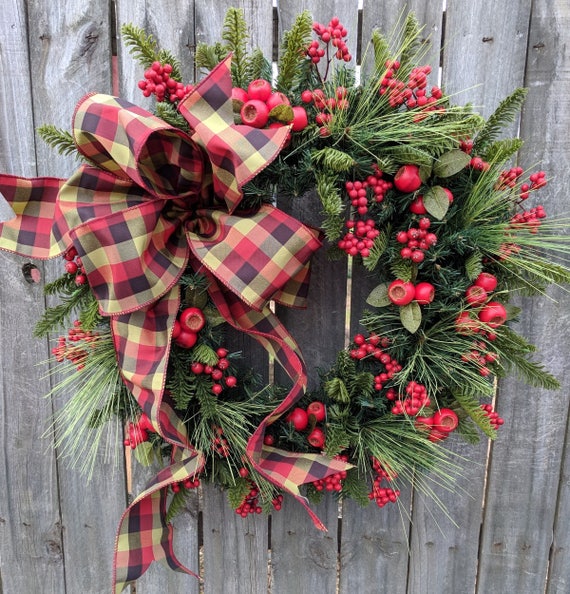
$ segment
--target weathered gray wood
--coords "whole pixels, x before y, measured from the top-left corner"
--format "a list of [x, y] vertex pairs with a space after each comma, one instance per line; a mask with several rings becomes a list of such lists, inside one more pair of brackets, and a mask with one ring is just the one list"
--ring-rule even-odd
[[[2, 252], [0, 256], [0, 361], [0, 442], [1, 446], [0, 483], [0, 590], [4, 592], [65, 592], [63, 547], [55, 455], [52, 438], [41, 439], [52, 413], [51, 402], [41, 396], [50, 390], [49, 380], [45, 376], [46, 367], [41, 368], [36, 364], [49, 358], [48, 342], [31, 339], [31, 331], [44, 306], [41, 285], [26, 283], [21, 271], [23, 258]], [[36, 174], [34, 154], [34, 123], [32, 111], [25, 2], [18, 0], [4, 2], [0, 24], [0, 76], [3, 82], [0, 92], [0, 171], [20, 175], [32, 176]]]
[[[499, 591], [535, 592], [543, 590], [549, 556], [552, 562], [548, 592], [563, 592], [568, 590], [568, 530], [568, 492], [561, 466], [562, 455], [568, 456], [567, 446], [568, 404], [567, 339], [570, 323], [566, 290], [552, 289], [548, 298], [522, 300], [523, 313], [519, 330], [539, 347], [536, 359], [552, 370], [562, 383], [562, 390], [554, 392], [524, 386], [514, 380], [504, 381], [499, 390], [499, 406], [508, 423], [503, 438], [493, 448], [482, 536], [479, 591], [486, 592], [491, 587]], [[527, 140], [522, 152], [521, 165], [534, 171], [538, 167], [554, 174], [567, 170], [568, 162], [567, 138], [568, 110], [560, 111], [560, 99], [569, 92], [570, 83], [564, 63], [568, 58], [568, 25], [570, 14], [567, 2], [534, 2], [530, 29], [525, 84], [530, 88], [521, 123], [521, 136]], [[570, 180], [565, 173], [533, 199], [533, 205], [543, 202], [551, 218], [566, 213]]]
[[[30, 59], [32, 67], [34, 119], [35, 124], [51, 123], [69, 131], [75, 105], [82, 96], [92, 90], [107, 92], [111, 91], [110, 35], [109, 10], [104, 3], [86, 4], [70, 1], [58, 4], [56, 11], [53, 3], [42, 0], [28, 1]], [[72, 468], [64, 461], [58, 464], [59, 490], [63, 531], [66, 587], [68, 591], [107, 592], [111, 585], [113, 549], [118, 522], [125, 505], [123, 465], [114, 467], [115, 462], [101, 455], [95, 464], [94, 478], [91, 483], [76, 469]], [[60, 158], [42, 141], [37, 141], [38, 174], [65, 177], [77, 167], [77, 160]], [[62, 273], [61, 260], [49, 264], [47, 278], [54, 278]], [[57, 407], [61, 406], [72, 394], [57, 400]], [[117, 448], [116, 442], [108, 447]]]

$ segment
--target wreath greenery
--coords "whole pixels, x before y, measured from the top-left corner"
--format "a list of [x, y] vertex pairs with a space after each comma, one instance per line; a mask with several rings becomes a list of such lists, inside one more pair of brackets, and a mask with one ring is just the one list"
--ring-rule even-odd
[[[492, 407], [495, 380], [515, 371], [532, 385], [555, 389], [558, 381], [531, 358], [535, 347], [508, 325], [521, 313], [511, 300], [515, 294], [538, 295], [551, 283], [568, 283], [570, 271], [563, 262], [569, 247], [560, 230], [568, 225], [564, 219], [545, 219], [543, 206], [527, 207], [527, 198], [546, 184], [544, 172], [527, 172], [511, 163], [523, 142], [501, 136], [505, 126], [516, 119], [526, 91], [517, 88], [486, 121], [469, 106], [458, 106], [437, 86], [428, 86], [429, 67], [421, 66], [420, 28], [413, 14], [407, 17], [401, 31], [391, 41], [375, 30], [359, 78], [350, 63], [345, 30], [335, 17], [326, 25], [314, 24], [308, 11], [300, 14], [283, 41], [275, 80], [271, 83], [271, 65], [259, 50], [247, 53], [247, 27], [240, 10], [228, 10], [221, 42], [196, 48], [196, 67], [210, 71], [231, 52], [235, 116], [261, 126], [293, 125], [288, 144], [273, 161], [242, 189], [248, 206], [254, 208], [278, 194], [301, 197], [314, 188], [322, 204], [322, 226], [332, 258], [350, 257], [355, 267], [363, 267], [376, 286], [369, 295], [361, 331], [320, 376], [318, 387], [295, 404], [294, 410], [274, 421], [265, 436], [266, 443], [293, 452], [323, 452], [349, 461], [354, 468], [306, 485], [306, 495], [315, 502], [328, 492], [367, 505], [372, 499], [380, 506], [397, 499], [399, 478], [415, 481], [431, 471], [448, 478], [454, 464], [441, 444], [453, 430], [472, 443], [483, 433], [493, 439], [502, 421]], [[186, 338], [174, 338], [166, 386], [196, 448], [207, 457], [201, 474], [173, 488], [169, 517], [179, 509], [187, 492], [205, 480], [226, 488], [231, 506], [242, 515], [281, 507], [281, 493], [249, 463], [245, 448], [254, 429], [281, 401], [286, 388], [264, 383], [256, 372], [240, 363], [240, 355], [224, 348], [225, 324], [207, 293], [207, 279], [189, 268], [179, 281], [183, 291], [181, 313]], [[105, 425], [115, 418], [126, 426], [126, 441], [141, 463], [170, 455], [170, 446], [152, 428], [121, 380], [107, 319], [102, 317], [74, 251], [65, 252], [65, 274], [46, 287], [46, 294], [59, 296], [61, 303], [48, 309], [35, 330], [39, 337], [76, 322], [54, 349], [54, 356], [73, 370], [58, 388], [76, 394], [60, 413], [61, 447], [89, 470]], [[125, 43], [147, 72], [139, 85], [146, 96], [156, 95], [155, 114], [185, 131], [189, 127], [175, 107], [189, 89], [182, 84], [178, 60], [143, 31], [127, 24], [123, 29]], [[39, 132], [48, 143], [65, 153], [75, 150], [69, 133], [45, 125]]]

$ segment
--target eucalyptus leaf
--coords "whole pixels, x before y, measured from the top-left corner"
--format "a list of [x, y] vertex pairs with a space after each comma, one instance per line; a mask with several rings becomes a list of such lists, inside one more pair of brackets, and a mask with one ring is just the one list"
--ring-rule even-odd
[[283, 104], [279, 104], [272, 108], [269, 113], [269, 117], [283, 123], [288, 123], [292, 121], [294, 117], [294, 113], [292, 107], [289, 105]]
[[151, 443], [147, 441], [138, 444], [134, 451], [135, 457], [140, 464], [146, 467], [150, 466], [155, 458], [154, 453], [154, 449]]
[[400, 318], [403, 326], [412, 334], [417, 331], [421, 323], [422, 316], [421, 309], [418, 303], [414, 301], [404, 306], [400, 307]]
[[381, 283], [374, 288], [368, 296], [365, 302], [374, 307], [384, 307], [392, 304], [388, 296], [388, 283]]
[[471, 159], [470, 155], [459, 149], [455, 149], [441, 155], [434, 165], [433, 171], [436, 176], [445, 178], [450, 177], [459, 172], [468, 165]]
[[449, 201], [449, 197], [441, 186], [435, 186], [425, 193], [423, 200], [424, 205], [429, 214], [441, 221], [445, 216], [449, 208], [450, 203]]

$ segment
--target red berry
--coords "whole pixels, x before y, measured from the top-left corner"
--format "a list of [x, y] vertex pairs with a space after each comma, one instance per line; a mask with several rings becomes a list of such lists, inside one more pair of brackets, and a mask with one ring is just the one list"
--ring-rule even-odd
[[299, 431], [303, 431], [308, 425], [308, 421], [309, 421], [307, 413], [304, 409], [298, 407], [294, 409], [287, 415], [286, 420], [294, 426], [295, 430]]
[[326, 414], [326, 407], [322, 402], [318, 401], [312, 401], [308, 406], [306, 410], [308, 415], [314, 415], [316, 422], [321, 422], [325, 420]]
[[224, 380], [225, 383], [228, 388], [232, 388], [236, 386], [237, 384], [237, 378], [234, 376], [227, 376]]
[[173, 326], [172, 334], [172, 338], [173, 340], [177, 338], [180, 334], [181, 330], [181, 326], [178, 320], [175, 320]]
[[78, 269], [78, 267], [76, 263], [72, 261], [66, 261], [64, 266], [67, 273], [72, 274], [73, 274], [77, 273]]
[[434, 298], [435, 294], [435, 288], [431, 283], [427, 282], [419, 282], [415, 287], [415, 300], [418, 304], [422, 305], [426, 305], [432, 302]]
[[288, 98], [284, 93], [280, 92], [273, 92], [267, 100], [266, 104], [270, 112], [274, 107], [280, 105], [290, 105], [290, 102]]
[[182, 347], [187, 349], [192, 348], [196, 344], [197, 340], [197, 332], [189, 331], [182, 329], [178, 336], [175, 340], [176, 344]]
[[474, 305], [480, 305], [486, 302], [488, 298], [487, 292], [481, 286], [475, 285], [471, 285], [466, 291], [466, 300], [469, 304]]
[[442, 432], [449, 433], [456, 429], [459, 422], [457, 414], [453, 410], [446, 408], [442, 408], [436, 412], [433, 416], [433, 428], [437, 430]]
[[262, 128], [267, 124], [269, 117], [269, 109], [264, 101], [256, 99], [251, 99], [242, 105], [240, 112], [240, 115], [243, 123], [256, 128]]
[[191, 370], [193, 374], [199, 375], [203, 373], [204, 371], [204, 365], [200, 362], [193, 362], [190, 367]]
[[481, 272], [475, 280], [474, 285], [482, 287], [487, 293], [491, 293], [496, 289], [497, 283], [497, 279], [494, 275], [485, 272]]
[[205, 326], [206, 320], [204, 313], [200, 308], [194, 307], [187, 307], [181, 313], [179, 319], [182, 330], [184, 330], [196, 333], [200, 331]]
[[264, 102], [268, 100], [271, 94], [271, 84], [267, 80], [263, 79], [257, 79], [248, 84], [247, 94], [250, 99], [254, 100], [258, 100]]
[[272, 446], [275, 442], [275, 440], [274, 436], [270, 434], [266, 434], [264, 437], [263, 441], [264, 445]]
[[306, 110], [301, 106], [295, 106], [291, 109], [293, 109], [294, 116], [292, 122], [292, 131], [300, 131], [307, 127], [308, 123], [308, 118]]
[[409, 193], [418, 190], [422, 182], [419, 173], [419, 167], [411, 164], [401, 166], [394, 178], [394, 184], [397, 189], [402, 192]]
[[415, 287], [411, 282], [407, 282], [400, 279], [397, 279], [390, 284], [388, 288], [388, 296], [391, 302], [399, 306], [407, 305], [409, 303], [415, 298]]
[[325, 444], [325, 435], [321, 428], [315, 427], [312, 432], [308, 435], [307, 439], [310, 445], [316, 448], [322, 449]]
[[506, 308], [499, 302], [488, 302], [481, 310], [479, 313], [479, 320], [492, 328], [496, 328], [505, 323], [507, 316]]
[[312, 103], [313, 101], [313, 92], [309, 90], [306, 90], [301, 93], [301, 100], [305, 103]]

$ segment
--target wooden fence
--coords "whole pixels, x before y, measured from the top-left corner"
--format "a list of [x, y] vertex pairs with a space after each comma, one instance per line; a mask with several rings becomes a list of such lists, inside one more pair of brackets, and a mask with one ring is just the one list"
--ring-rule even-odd
[[[330, 529], [328, 533], [317, 532], [301, 507], [291, 500], [279, 514], [242, 520], [229, 508], [222, 493], [208, 487], [176, 520], [176, 548], [182, 561], [203, 573], [204, 583], [153, 565], [136, 586], [137, 594], [172, 593], [219, 593], [326, 594], [340, 593], [441, 594], [480, 593], [561, 594], [570, 592], [570, 457], [568, 415], [570, 321], [565, 290], [557, 288], [543, 298], [525, 302], [520, 330], [539, 347], [540, 358], [561, 380], [563, 389], [554, 393], [527, 387], [513, 379], [499, 385], [496, 407], [506, 422], [496, 443], [469, 447], [452, 440], [451, 447], [465, 459], [457, 494], [439, 493], [450, 517], [415, 493], [403, 492], [400, 509], [344, 505], [340, 519], [335, 503], [322, 504], [316, 511]], [[76, 164], [55, 154], [39, 140], [33, 129], [44, 122], [68, 129], [75, 103], [88, 91], [115, 92], [141, 105], [136, 83], [142, 74], [117, 37], [118, 25], [129, 22], [144, 27], [182, 59], [186, 80], [194, 80], [193, 53], [196, 42], [218, 39], [227, 5], [242, 7], [251, 26], [251, 43], [271, 55], [277, 35], [287, 29], [298, 12], [306, 7], [320, 23], [337, 14], [349, 30], [352, 47], [360, 30], [363, 51], [373, 28], [390, 31], [404, 8], [404, 0], [365, 0], [360, 8], [355, 0], [278, 0], [277, 7], [267, 0], [2, 0], [0, 19], [0, 171], [22, 175], [68, 176]], [[49, 357], [49, 343], [32, 338], [32, 327], [44, 308], [41, 283], [28, 283], [22, 273], [23, 259], [0, 253], [0, 315], [0, 594], [63, 594], [110, 592], [112, 553], [117, 525], [128, 499], [125, 461], [116, 464], [101, 457], [91, 483], [56, 457], [51, 437], [41, 438], [58, 403], [43, 397], [51, 388], [41, 363]], [[408, 0], [407, 5], [425, 25], [426, 62], [441, 66], [442, 84], [460, 102], [472, 101], [487, 116], [505, 95], [524, 84], [530, 91], [518, 128], [526, 143], [519, 158], [526, 168], [540, 163], [552, 180], [542, 197], [547, 212], [566, 212], [570, 185], [570, 3], [566, 0], [447, 0], [445, 11], [441, 0]], [[309, 311], [287, 314], [286, 323], [300, 343], [310, 368], [331, 361], [344, 332], [346, 274], [342, 266], [317, 258]], [[59, 274], [60, 262], [39, 267], [44, 279]], [[147, 473], [133, 470], [132, 491], [138, 492]], [[362, 302], [362, 281], [353, 278], [353, 303]], [[299, 217], [311, 218], [306, 205], [291, 205]], [[118, 89], [113, 89], [112, 63], [119, 67]]]

